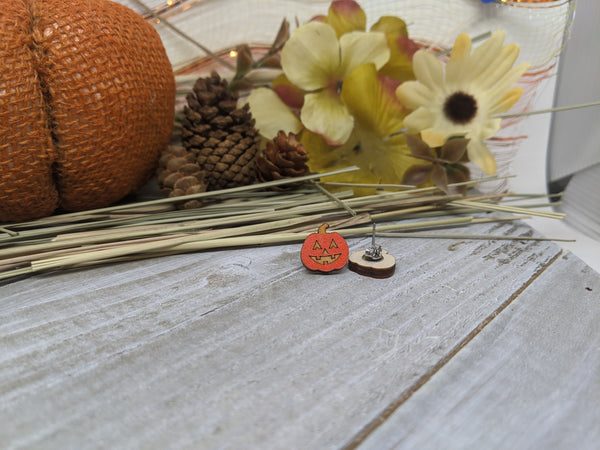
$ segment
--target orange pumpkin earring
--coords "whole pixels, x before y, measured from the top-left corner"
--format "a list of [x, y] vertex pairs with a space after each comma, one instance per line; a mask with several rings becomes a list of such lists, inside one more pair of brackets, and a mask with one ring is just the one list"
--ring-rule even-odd
[[318, 233], [313, 233], [308, 236], [304, 242], [301, 251], [301, 259], [304, 266], [309, 270], [328, 273], [342, 268], [347, 264], [349, 253], [349, 249], [347, 244], [343, 237], [339, 234], [334, 232], [329, 233], [325, 231], [330, 226], [326, 223], [319, 227]]

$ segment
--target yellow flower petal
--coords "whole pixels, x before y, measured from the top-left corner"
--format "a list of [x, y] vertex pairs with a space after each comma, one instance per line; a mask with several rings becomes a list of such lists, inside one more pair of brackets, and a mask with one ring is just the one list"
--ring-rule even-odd
[[499, 99], [492, 106], [489, 112], [491, 116], [492, 115], [504, 113], [508, 111], [518, 100], [521, 96], [523, 92], [523, 88], [516, 87], [512, 89], [507, 92]]
[[321, 172], [333, 170], [335, 166], [339, 163], [340, 157], [336, 152], [334, 147], [330, 146], [324, 141], [322, 137], [306, 129], [301, 136], [301, 142], [304, 146], [309, 156], [308, 165], [311, 172]]
[[415, 79], [412, 61], [414, 53], [419, 49], [419, 46], [409, 38], [399, 33], [387, 33], [388, 45], [390, 49], [390, 56], [389, 60], [379, 71], [380, 74], [385, 75], [402, 82]]
[[478, 128], [475, 133], [469, 133], [469, 137], [474, 137], [480, 140], [484, 140], [492, 137], [499, 131], [501, 123], [501, 119], [497, 118], [488, 118], [482, 121], [482, 124]]
[[[303, 132], [301, 141], [307, 150], [309, 157], [308, 166], [312, 172], [320, 172], [329, 171], [354, 165], [360, 168], [356, 171], [322, 178], [322, 181], [360, 183], [377, 184], [382, 182], [391, 183], [399, 183], [401, 179], [396, 173], [395, 161], [414, 163], [411, 158], [402, 157], [403, 147], [405, 152], [408, 152], [407, 147], [393, 142], [384, 141], [367, 133], [360, 133], [355, 131], [351, 137], [343, 146], [333, 147], [327, 144], [322, 137], [309, 131]], [[354, 188], [354, 194], [358, 196], [375, 194], [375, 189]], [[381, 165], [388, 176], [384, 179], [380, 173], [376, 173]], [[327, 187], [333, 191], [341, 191], [348, 188]], [[402, 140], [401, 136], [394, 136], [395, 141]], [[384, 153], [380, 152], [383, 147]]]
[[363, 64], [356, 69], [345, 79], [341, 95], [341, 99], [354, 117], [356, 122], [360, 122], [361, 126], [384, 138], [402, 129], [404, 125], [402, 119], [407, 114], [402, 105], [395, 95], [395, 85], [388, 79], [379, 76], [374, 64]]
[[416, 81], [407, 81], [397, 87], [396, 94], [399, 99], [407, 108], [414, 109], [418, 108], [419, 106], [428, 104], [433, 101], [433, 92], [424, 85]]
[[367, 135], [363, 140], [363, 146], [370, 152], [365, 151], [364, 158], [368, 161], [371, 172], [381, 177], [381, 183], [400, 184], [405, 172], [410, 166], [414, 164], [414, 158], [409, 157], [410, 153], [403, 135], [395, 135], [386, 140], [373, 136], [371, 140]]
[[352, 0], [340, 0], [332, 2], [329, 8], [327, 19], [327, 23], [333, 27], [338, 38], [344, 34], [354, 31], [364, 31], [366, 28], [366, 15], [365, 13], [358, 3]]
[[328, 19], [326, 15], [324, 15], [320, 14], [320, 15], [313, 16], [310, 20], [311, 21], [316, 21], [324, 23], [328, 23]]
[[330, 145], [340, 145], [347, 141], [351, 133], [354, 126], [354, 119], [340, 99], [332, 95], [327, 89], [316, 93], [307, 94], [301, 112], [301, 120], [305, 127], [314, 132], [323, 136]]
[[372, 31], [377, 31], [384, 32], [390, 34], [399, 34], [404, 36], [408, 36], [407, 27], [405, 22], [401, 19], [397, 17], [391, 16], [383, 16], [369, 29]]
[[250, 105], [250, 110], [256, 122], [256, 127], [262, 136], [271, 139], [275, 137], [280, 129], [287, 133], [291, 132], [297, 133], [302, 129], [302, 125], [298, 119], [280, 99], [273, 90], [266, 88], [258, 88], [251, 91], [247, 101]]
[[513, 66], [519, 54], [519, 46], [516, 44], [511, 44], [502, 48], [497, 57], [497, 62], [483, 69], [475, 79], [475, 80], [483, 89], [487, 89], [503, 79]]
[[299, 111], [303, 104], [305, 92], [290, 82], [284, 74], [281, 74], [273, 80], [272, 85], [273, 89], [284, 103], [291, 108]]
[[470, 37], [466, 33], [462, 33], [456, 38], [451, 54], [451, 60], [458, 60], [462, 61], [466, 58], [470, 56], [471, 50], [472, 45]]
[[301, 89], [308, 91], [324, 88], [330, 83], [332, 74], [337, 73], [340, 63], [340, 50], [336, 34], [333, 28], [327, 24], [314, 21], [301, 26], [294, 31], [284, 46], [281, 52], [281, 62], [283, 71], [289, 80]]
[[473, 75], [468, 65], [459, 60], [454, 60], [450, 59], [446, 65], [446, 70], [445, 75], [446, 85], [449, 89], [454, 90], [460, 90], [462, 87], [471, 83]]
[[340, 38], [341, 58], [341, 72], [344, 76], [348, 75], [361, 64], [374, 63], [377, 69], [381, 68], [390, 59], [390, 50], [387, 43], [387, 39], [384, 33], [376, 32], [362, 32], [357, 31], [345, 34]]
[[502, 95], [507, 91], [518, 81], [525, 71], [529, 68], [530, 64], [528, 63], [521, 63], [510, 70], [505, 76], [505, 77], [489, 89], [489, 95], [492, 100]]
[[473, 78], [477, 78], [481, 72], [488, 68], [497, 64], [496, 61], [501, 51], [505, 36], [505, 34], [501, 29], [492, 34], [492, 36], [474, 50], [471, 57], [472, 65], [471, 70], [473, 74]]
[[446, 66], [445, 80], [448, 85], [455, 89], [471, 81], [474, 75], [470, 67], [472, 42], [468, 34], [462, 33], [457, 38], [452, 49], [451, 56]]
[[495, 174], [496, 170], [496, 162], [493, 155], [487, 146], [481, 140], [472, 139], [467, 146], [467, 149], [469, 160], [482, 169], [486, 174], [491, 175]]
[[[359, 167], [360, 171], [348, 177], [343, 177], [347, 180], [351, 177], [357, 181], [376, 183], [400, 183], [404, 173], [414, 162], [412, 158], [407, 157], [410, 153], [403, 135], [383, 136], [379, 135], [373, 127], [364, 125], [361, 121], [357, 120], [351, 135], [343, 145], [334, 147], [326, 144], [322, 137], [307, 130], [303, 132], [302, 141], [309, 154], [309, 167], [314, 171], [331, 170], [336, 167], [343, 167], [354, 165]], [[393, 89], [380, 82], [382, 91], [389, 91], [384, 97], [393, 99]], [[350, 78], [349, 86], [352, 87], [354, 82], [358, 80], [361, 69], [368, 72], [362, 65], [354, 80]], [[374, 102], [381, 107], [385, 108], [391, 105], [384, 101]], [[377, 111], [372, 111], [377, 117], [385, 117], [388, 113]], [[361, 103], [360, 97], [352, 97], [352, 99]], [[370, 71], [374, 71], [374, 67], [370, 64]], [[371, 90], [374, 90], [373, 84], [370, 80]]]
[[418, 132], [427, 128], [433, 127], [434, 123], [433, 118], [430, 112], [424, 107], [420, 107], [405, 117], [404, 121], [404, 125], [411, 131]]
[[436, 147], [441, 147], [446, 141], [446, 135], [435, 131], [431, 129], [425, 129], [421, 131], [421, 137], [423, 141], [433, 148]]
[[443, 84], [444, 79], [443, 74], [443, 68], [441, 64], [434, 55], [423, 50], [419, 50], [414, 54], [413, 61], [413, 68], [416, 76], [419, 81], [420, 82], [431, 89], [439, 89]]
[[335, 150], [340, 156], [343, 162], [354, 165], [377, 176], [384, 183], [400, 183], [404, 173], [414, 162], [414, 158], [408, 157], [410, 151], [407, 146], [403, 135], [396, 135], [383, 139], [372, 130], [362, 126], [359, 121], [347, 143]]

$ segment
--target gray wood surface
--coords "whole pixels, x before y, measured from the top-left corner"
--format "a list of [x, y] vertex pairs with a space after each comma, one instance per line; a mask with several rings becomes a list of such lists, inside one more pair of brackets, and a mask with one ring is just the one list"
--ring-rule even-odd
[[[419, 428], [419, 413], [425, 421], [427, 407], [419, 404], [417, 395], [424, 392], [463, 356], [474, 379], [444, 379], [436, 384], [459, 394], [474, 383], [483, 397], [498, 394], [497, 406], [502, 406], [499, 391], [508, 389], [506, 376], [497, 378], [472, 355], [491, 351], [505, 358], [493, 360], [507, 366], [514, 351], [538, 353], [557, 343], [571, 330], [577, 313], [552, 315], [554, 326], [536, 315], [537, 308], [515, 315], [512, 308], [536, 299], [557, 302], [565, 295], [552, 287], [557, 272], [589, 283], [593, 293], [572, 291], [572, 301], [588, 304], [587, 325], [578, 332], [589, 331], [589, 343], [582, 338], [557, 351], [555, 367], [577, 363], [581, 369], [597, 370], [599, 330], [589, 324], [598, 314], [598, 283], [598, 275], [583, 270], [573, 257], [563, 262], [560, 249], [552, 243], [536, 241], [470, 241], [382, 238], [380, 243], [397, 258], [396, 275], [383, 281], [362, 277], [346, 269], [331, 275], [310, 274], [300, 263], [300, 245], [292, 245], [191, 254], [32, 277], [0, 287], [0, 442], [8, 448], [335, 448], [373, 442], [389, 445], [402, 440], [394, 435], [396, 414], [414, 412], [414, 427]], [[522, 223], [469, 226], [468, 233], [532, 235], [531, 229]], [[574, 386], [562, 380], [571, 374], [560, 371], [545, 373], [546, 386], [554, 381], [568, 389], [555, 391], [554, 414], [559, 414], [561, 401], [571, 401]], [[506, 354], [488, 330], [509, 326], [516, 328]], [[581, 414], [589, 413], [591, 400], [564, 413], [574, 434]], [[598, 394], [598, 376], [579, 377], [581, 390]], [[519, 374], [523, 379], [545, 371], [545, 366], [523, 366]], [[514, 403], [510, 410], [516, 422], [532, 408], [524, 401], [522, 410]], [[370, 239], [349, 239], [350, 251], [365, 249]], [[549, 341], [530, 342], [536, 326]], [[587, 359], [566, 358], [580, 348], [587, 352]], [[469, 414], [480, 415], [476, 409], [466, 409], [459, 420], [469, 423]], [[543, 437], [523, 432], [523, 440], [532, 444]], [[453, 416], [452, 399], [448, 393], [445, 414]], [[503, 419], [505, 412], [497, 409], [487, 415]], [[598, 416], [593, 416], [582, 424], [584, 432]], [[549, 405], [543, 394], [538, 404]]]
[[538, 448], [543, 449], [600, 449], [600, 279], [596, 273], [571, 255], [560, 258], [543, 273], [501, 314], [494, 320], [425, 385], [395, 411], [364, 443], [364, 449], [406, 448], [485, 449], [501, 448], [508, 449]]

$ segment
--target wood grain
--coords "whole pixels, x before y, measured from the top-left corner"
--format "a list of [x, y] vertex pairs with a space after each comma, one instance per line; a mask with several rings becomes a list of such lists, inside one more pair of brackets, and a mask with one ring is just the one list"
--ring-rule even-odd
[[[389, 406], [453, 354], [503, 306], [518, 297], [557, 257], [561, 251], [552, 243], [537, 241], [471, 241], [382, 238], [380, 243], [398, 259], [395, 276], [381, 280], [362, 277], [346, 269], [334, 274], [315, 274], [305, 269], [300, 262], [300, 244], [184, 255], [34, 277], [0, 287], [0, 440], [11, 448], [43, 446], [47, 448], [86, 447], [306, 448], [337, 447], [346, 445]], [[477, 225], [469, 228], [470, 233], [530, 236], [532, 230], [523, 223]], [[371, 239], [350, 239], [351, 252], [365, 248]]]
[[523, 293], [464, 349], [406, 402], [362, 444], [363, 449], [412, 448], [477, 449], [490, 448], [598, 449], [600, 437], [600, 276], [572, 255], [560, 258], [534, 281]]
[[366, 250], [357, 251], [350, 255], [348, 262], [348, 269], [361, 275], [376, 278], [387, 278], [393, 275], [395, 271], [396, 262], [394, 256], [389, 254], [384, 248], [381, 252], [381, 259], [377, 260], [373, 260], [365, 258]]

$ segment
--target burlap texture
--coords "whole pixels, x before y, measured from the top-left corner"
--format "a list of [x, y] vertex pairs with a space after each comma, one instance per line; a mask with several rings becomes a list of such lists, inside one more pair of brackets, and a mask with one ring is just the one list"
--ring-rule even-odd
[[59, 207], [72, 211], [102, 207], [117, 201], [145, 183], [155, 171], [160, 152], [170, 141], [174, 111], [175, 84], [171, 66], [158, 35], [152, 26], [127, 7], [105, 0], [0, 0], [0, 172], [0, 222], [15, 222], [49, 215]]

